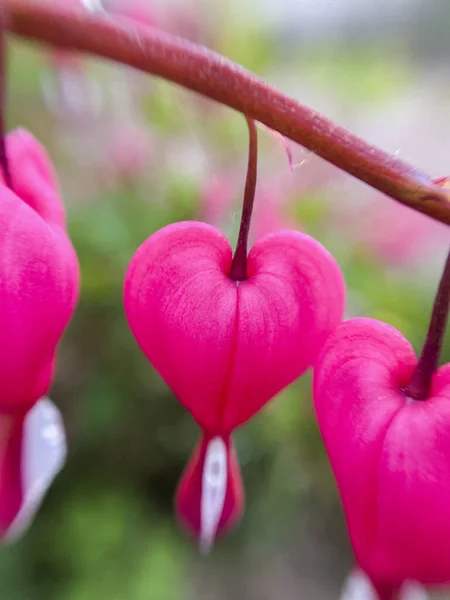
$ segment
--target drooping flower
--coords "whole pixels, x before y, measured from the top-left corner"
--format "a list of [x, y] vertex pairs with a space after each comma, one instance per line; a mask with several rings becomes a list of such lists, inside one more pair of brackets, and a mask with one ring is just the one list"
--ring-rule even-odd
[[444, 365], [433, 374], [429, 396], [423, 401], [413, 400], [406, 391], [418, 362], [410, 344], [396, 329], [382, 322], [365, 318], [355, 318], [341, 324], [329, 338], [314, 368], [314, 400], [319, 425], [330, 459], [346, 515], [350, 537], [358, 565], [368, 575], [382, 600], [392, 600], [405, 581], [419, 582], [426, 586], [438, 586], [450, 583], [450, 512], [447, 504], [450, 491], [450, 364]]
[[77, 257], [67, 234], [64, 207], [59, 196], [56, 178], [51, 164], [42, 146], [25, 130], [16, 130], [5, 138], [13, 189], [9, 189], [0, 176], [0, 330], [3, 334], [0, 352], [0, 384], [2, 391], [0, 402], [0, 535], [7, 538], [20, 532], [41, 500], [51, 480], [61, 466], [65, 453], [64, 434], [56, 408], [45, 398], [50, 386], [54, 370], [56, 347], [73, 313], [78, 296], [79, 274]]
[[201, 442], [179, 486], [176, 501], [178, 516], [207, 549], [218, 535], [231, 526], [240, 515], [243, 501], [239, 470], [232, 445], [231, 433], [255, 414], [274, 396], [304, 372], [314, 361], [325, 340], [342, 318], [345, 292], [342, 275], [334, 259], [318, 242], [306, 235], [291, 231], [281, 231], [260, 239], [249, 252], [245, 280], [236, 281], [230, 277], [233, 250], [224, 235], [210, 225], [194, 222], [171, 224], [152, 235], [137, 251], [132, 259], [125, 279], [124, 300], [127, 319], [141, 349], [181, 402], [191, 413], [203, 432]]

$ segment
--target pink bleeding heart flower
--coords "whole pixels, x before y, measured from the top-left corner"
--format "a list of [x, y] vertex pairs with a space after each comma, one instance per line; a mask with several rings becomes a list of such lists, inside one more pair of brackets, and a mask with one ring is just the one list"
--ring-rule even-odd
[[375, 195], [375, 200], [370, 207], [357, 216], [358, 226], [354, 228], [356, 240], [363, 246], [368, 248], [381, 260], [387, 264], [395, 264], [409, 266], [419, 263], [428, 264], [430, 260], [448, 247], [450, 240], [450, 234], [447, 226], [417, 211], [385, 199], [381, 199]]
[[445, 365], [433, 374], [429, 396], [423, 401], [412, 400], [404, 391], [418, 362], [410, 344], [396, 329], [382, 322], [365, 318], [355, 318], [341, 324], [329, 338], [314, 368], [314, 400], [319, 425], [330, 459], [344, 508], [352, 544], [358, 564], [369, 577], [383, 600], [391, 600], [404, 581], [417, 581], [427, 586], [442, 585], [450, 582], [450, 513], [448, 505], [450, 488], [450, 364]]
[[[16, 518], [20, 517], [20, 525], [14, 525], [15, 535], [21, 531], [40, 501], [51, 480], [59, 469], [65, 453], [62, 425], [56, 410], [48, 400], [41, 400], [49, 389], [54, 369], [56, 347], [73, 313], [78, 296], [79, 274], [77, 257], [66, 232], [65, 211], [58, 192], [56, 178], [51, 164], [43, 148], [30, 134], [23, 130], [18, 130], [6, 136], [6, 148], [13, 189], [9, 189], [0, 176], [0, 229], [2, 233], [0, 244], [0, 328], [3, 342], [0, 351], [0, 386], [2, 390], [0, 401], [0, 537], [7, 537]], [[37, 430], [42, 433], [42, 439], [38, 439]]]
[[212, 226], [196, 222], [183, 222], [170, 225], [152, 235], [137, 251], [132, 259], [125, 278], [124, 295], [125, 310], [129, 324], [143, 352], [173, 391], [178, 399], [191, 413], [203, 432], [202, 440], [178, 488], [176, 506], [179, 518], [199, 539], [205, 549], [241, 515], [243, 496], [238, 467], [231, 440], [231, 433], [255, 414], [274, 396], [299, 376], [312, 364], [324, 342], [342, 317], [345, 295], [343, 278], [336, 262], [318, 242], [306, 235], [291, 231], [277, 232], [259, 240], [248, 253], [246, 279], [238, 282], [229, 277], [232, 263], [232, 249], [224, 235]]

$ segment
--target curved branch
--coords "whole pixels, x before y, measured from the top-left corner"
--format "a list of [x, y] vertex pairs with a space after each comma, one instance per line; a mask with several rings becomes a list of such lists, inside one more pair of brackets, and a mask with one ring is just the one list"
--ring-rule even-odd
[[63, 48], [84, 52], [107, 58], [169, 80], [239, 111], [290, 138], [345, 171], [395, 199], [442, 222], [450, 224], [450, 189], [434, 183], [430, 177], [407, 163], [373, 146], [293, 99], [276, 90], [248, 71], [212, 51], [183, 39], [125, 19], [115, 18], [101, 12], [91, 13], [83, 8], [72, 8], [55, 0], [2, 0], [8, 16], [8, 29], [13, 33]]

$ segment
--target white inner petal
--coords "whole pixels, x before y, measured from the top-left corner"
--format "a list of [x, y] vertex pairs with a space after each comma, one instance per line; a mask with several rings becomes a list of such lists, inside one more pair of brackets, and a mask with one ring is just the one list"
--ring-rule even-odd
[[31, 523], [49, 487], [64, 464], [67, 452], [65, 432], [61, 416], [55, 405], [46, 397], [37, 402], [27, 415], [24, 422], [22, 434], [22, 444], [21, 473], [23, 492], [23, 500], [19, 511], [9, 528], [3, 541], [8, 542], [14, 541], [24, 533]]
[[408, 582], [403, 585], [400, 595], [400, 600], [428, 600], [429, 597], [425, 589], [419, 584], [415, 582]]
[[[345, 584], [339, 600], [378, 600], [378, 597], [372, 585], [370, 579], [359, 569], [352, 572]], [[415, 582], [406, 582], [402, 587], [400, 591], [399, 600], [428, 600], [429, 597], [423, 586]]]
[[369, 579], [361, 570], [356, 570], [351, 573], [346, 582], [340, 597], [340, 600], [378, 600], [377, 596]]
[[215, 437], [208, 444], [206, 451], [202, 477], [201, 508], [200, 516], [201, 518], [201, 526], [199, 542], [200, 551], [203, 553], [209, 552], [213, 545], [223, 510], [226, 495], [227, 485], [227, 450], [223, 439], [219, 437]]

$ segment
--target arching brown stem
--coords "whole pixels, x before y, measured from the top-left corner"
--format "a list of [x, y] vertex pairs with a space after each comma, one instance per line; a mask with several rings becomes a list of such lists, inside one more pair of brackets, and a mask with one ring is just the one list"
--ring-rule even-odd
[[375, 147], [275, 89], [248, 71], [210, 50], [165, 32], [123, 19], [111, 17], [102, 12], [92, 13], [81, 6], [74, 7], [58, 0], [1, 0], [8, 15], [8, 27], [13, 33], [70, 50], [85, 52], [117, 61], [169, 80], [235, 109], [292, 139], [338, 167], [402, 203], [450, 225], [450, 190], [434, 183], [431, 177], [417, 170], [407, 163]]

